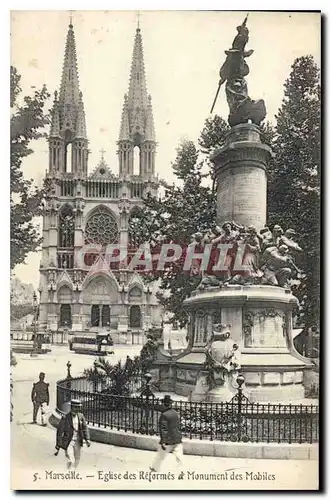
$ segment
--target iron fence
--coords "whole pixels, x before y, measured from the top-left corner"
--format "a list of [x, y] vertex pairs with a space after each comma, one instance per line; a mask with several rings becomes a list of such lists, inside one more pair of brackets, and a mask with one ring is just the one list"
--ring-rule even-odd
[[[319, 408], [315, 405], [269, 404], [251, 403], [242, 393], [240, 386], [238, 392], [230, 402], [215, 403], [205, 402], [173, 401], [173, 408], [179, 413], [181, 429], [183, 436], [190, 439], [194, 438], [201, 439], [239, 442], [312, 443], [319, 441]], [[162, 410], [162, 400], [154, 397], [151, 391], [145, 389], [140, 396], [131, 397], [115, 396], [94, 391], [93, 384], [81, 377], [74, 379], [67, 379], [57, 383], [57, 408], [61, 413], [65, 412], [71, 399], [80, 399], [82, 403], [82, 410], [88, 423], [96, 426], [142, 434], [159, 435], [159, 417]]]

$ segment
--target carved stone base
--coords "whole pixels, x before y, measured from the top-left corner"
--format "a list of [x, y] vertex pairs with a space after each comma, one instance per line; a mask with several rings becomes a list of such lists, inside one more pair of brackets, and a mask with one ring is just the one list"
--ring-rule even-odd
[[[175, 390], [177, 394], [187, 395], [195, 393], [196, 379], [205, 361], [205, 345], [200, 341], [204, 339], [208, 342], [212, 333], [213, 318], [217, 314], [223, 324], [231, 323], [231, 337], [239, 346], [241, 353], [238, 361], [241, 366], [241, 372], [245, 378], [244, 394], [250, 399], [263, 402], [302, 400], [304, 394], [303, 373], [314, 366], [294, 350], [292, 334], [292, 310], [297, 304], [297, 299], [287, 290], [277, 287], [254, 285], [248, 286], [231, 285], [221, 289], [211, 288], [194, 292], [184, 303], [191, 317], [191, 334], [190, 346], [186, 352], [175, 360], [176, 372]], [[228, 388], [232, 392], [232, 383]], [[200, 388], [196, 392], [201, 393]]]

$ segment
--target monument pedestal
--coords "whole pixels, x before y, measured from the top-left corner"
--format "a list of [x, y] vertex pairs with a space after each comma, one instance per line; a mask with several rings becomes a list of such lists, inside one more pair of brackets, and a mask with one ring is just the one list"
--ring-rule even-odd
[[271, 155], [271, 149], [260, 141], [260, 129], [257, 125], [246, 123], [233, 126], [225, 138], [225, 145], [211, 156], [211, 160], [215, 165], [215, 171], [217, 179], [217, 216], [218, 224], [222, 225], [225, 221], [234, 221], [238, 224], [245, 226], [254, 225], [258, 230], [265, 226], [267, 210], [267, 184], [266, 167]]
[[304, 399], [303, 372], [314, 367], [298, 354], [293, 345], [292, 332], [292, 311], [297, 305], [297, 300], [290, 291], [279, 287], [258, 285], [229, 285], [221, 288], [212, 287], [196, 291], [184, 303], [190, 318], [189, 325], [190, 343], [186, 352], [176, 360], [176, 372], [175, 393], [193, 396], [199, 372], [201, 372], [205, 359], [205, 347], [212, 335], [212, 326], [217, 316], [223, 322], [231, 320], [231, 339], [239, 345], [241, 372], [245, 378], [245, 394], [251, 401], [271, 402]]

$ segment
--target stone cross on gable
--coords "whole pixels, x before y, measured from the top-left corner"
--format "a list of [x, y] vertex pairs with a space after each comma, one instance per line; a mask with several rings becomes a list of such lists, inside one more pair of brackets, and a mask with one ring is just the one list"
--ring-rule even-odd
[[101, 160], [104, 160], [104, 154], [106, 151], [106, 150], [102, 148], [103, 149], [100, 149], [101, 156]]

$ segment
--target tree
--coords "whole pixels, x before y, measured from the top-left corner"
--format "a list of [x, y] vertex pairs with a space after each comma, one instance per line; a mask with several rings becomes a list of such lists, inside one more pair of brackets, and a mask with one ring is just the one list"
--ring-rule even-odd
[[95, 385], [94, 393], [98, 385], [101, 382], [104, 388], [101, 392], [117, 396], [126, 396], [140, 389], [142, 382], [142, 363], [140, 357], [136, 356], [132, 359], [128, 356], [124, 363], [120, 359], [115, 365], [100, 356], [94, 363], [93, 368], [84, 369], [84, 374], [87, 379]]
[[226, 121], [221, 117], [215, 114], [214, 116], [205, 120], [204, 128], [203, 129], [198, 140], [198, 145], [199, 143], [201, 153], [204, 155], [204, 161], [206, 165], [208, 165], [210, 174], [213, 182], [212, 189], [214, 192], [216, 183], [215, 170], [214, 165], [210, 162], [209, 158], [212, 152], [224, 146], [225, 142], [225, 138], [227, 134], [230, 130], [230, 127]]
[[34, 152], [29, 146], [31, 141], [45, 136], [43, 129], [48, 122], [48, 118], [44, 112], [44, 108], [49, 95], [45, 86], [40, 90], [35, 90], [33, 96], [24, 96], [22, 105], [18, 104], [18, 98], [21, 92], [20, 82], [21, 77], [15, 68], [11, 66], [10, 81], [11, 127], [10, 132], [11, 145], [10, 152], [10, 177], [11, 197], [10, 201], [11, 213], [11, 269], [24, 261], [28, 253], [37, 249], [41, 240], [37, 229], [33, 223], [33, 218], [41, 213], [41, 203], [45, 190], [33, 187], [33, 181], [24, 179], [22, 168], [22, 160]]
[[[174, 172], [177, 178], [182, 181], [180, 186], [169, 185], [164, 182], [165, 192], [163, 199], [148, 197], [144, 202], [144, 210], [131, 220], [130, 227], [131, 240], [137, 245], [146, 241], [152, 241], [156, 246], [159, 242], [179, 244], [184, 250], [190, 242], [193, 234], [199, 231], [206, 231], [216, 219], [216, 202], [211, 187], [203, 185], [203, 180], [206, 176], [202, 171], [204, 165], [203, 161], [199, 161], [199, 152], [195, 145], [192, 141], [183, 141], [178, 148], [176, 158], [172, 166]], [[182, 269], [183, 259], [171, 263], [162, 271], [155, 271], [145, 275], [145, 279], [154, 280], [160, 278], [160, 290], [158, 297], [161, 304], [174, 315], [170, 321], [179, 321], [181, 327], [186, 324], [187, 317], [183, 307], [183, 302], [199, 284], [199, 277], [183, 274]]]
[[298, 263], [303, 272], [301, 283], [294, 292], [299, 299], [300, 305], [298, 313], [300, 321], [308, 327], [319, 323], [319, 298], [320, 208], [320, 83], [319, 70], [312, 57], [308, 55], [295, 60], [292, 66], [292, 70], [284, 86], [284, 96], [282, 104], [276, 117], [277, 123], [275, 130], [275, 137], [272, 145], [275, 155], [269, 170], [268, 187], [268, 206], [269, 214], [268, 225], [280, 224], [284, 229], [293, 228], [297, 233], [297, 241], [303, 250], [302, 255]]

